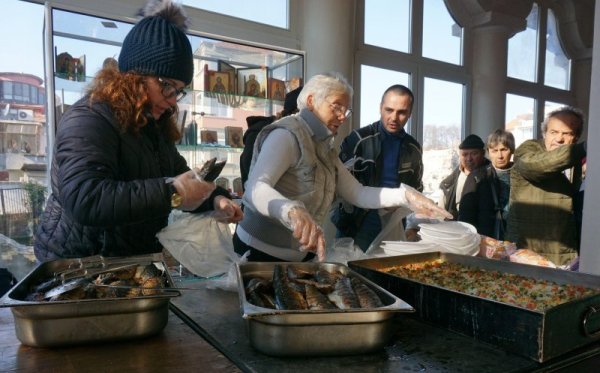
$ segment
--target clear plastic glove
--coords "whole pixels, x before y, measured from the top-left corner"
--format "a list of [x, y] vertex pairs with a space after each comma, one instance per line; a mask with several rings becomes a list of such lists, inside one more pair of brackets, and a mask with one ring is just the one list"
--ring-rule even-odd
[[232, 200], [226, 197], [222, 196], [217, 196], [214, 200], [214, 218], [218, 221], [224, 223], [236, 223], [242, 220], [243, 216], [243, 213], [240, 206]]
[[325, 261], [325, 243], [324, 234], [321, 227], [316, 223], [310, 214], [305, 208], [299, 207], [295, 207], [290, 210], [288, 215], [290, 219], [294, 237], [300, 242], [301, 246], [300, 250], [304, 251], [308, 251], [316, 253], [318, 261]]
[[409, 208], [414, 211], [417, 218], [426, 218], [443, 220], [446, 219], [453, 219], [452, 215], [444, 209], [438, 206], [430, 199], [415, 189], [403, 183], [401, 188], [405, 189], [405, 194]]
[[214, 183], [203, 181], [196, 176], [194, 172], [191, 170], [174, 178], [173, 185], [177, 191], [177, 192], [182, 198], [182, 202], [180, 209], [184, 211], [192, 211], [199, 207], [211, 194], [215, 190], [216, 186]]

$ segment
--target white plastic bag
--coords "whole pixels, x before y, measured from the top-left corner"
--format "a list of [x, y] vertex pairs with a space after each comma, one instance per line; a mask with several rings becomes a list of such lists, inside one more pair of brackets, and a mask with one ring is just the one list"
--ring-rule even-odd
[[211, 277], [230, 272], [231, 265], [239, 261], [241, 257], [233, 250], [232, 235], [228, 224], [217, 221], [211, 212], [198, 214], [182, 213], [180, 217], [159, 232], [157, 236], [161, 243], [177, 261], [195, 275], [203, 277]]

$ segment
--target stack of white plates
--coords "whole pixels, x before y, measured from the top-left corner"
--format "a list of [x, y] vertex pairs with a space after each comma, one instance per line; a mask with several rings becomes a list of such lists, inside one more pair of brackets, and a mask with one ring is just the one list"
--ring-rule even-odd
[[440, 251], [466, 255], [476, 255], [479, 251], [479, 246], [481, 238], [474, 226], [464, 222], [448, 221], [443, 221], [438, 223], [423, 223], [419, 224], [420, 228], [419, 235], [423, 244], [435, 244], [442, 248]]
[[418, 242], [396, 241], [383, 241], [380, 246], [384, 254], [388, 256], [406, 255], [433, 252], [444, 251], [439, 245], [420, 241]]

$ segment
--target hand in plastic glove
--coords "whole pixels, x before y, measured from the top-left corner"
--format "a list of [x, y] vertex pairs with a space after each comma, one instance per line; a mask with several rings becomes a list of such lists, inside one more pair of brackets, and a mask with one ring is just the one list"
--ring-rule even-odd
[[182, 203], [179, 209], [186, 211], [192, 211], [199, 207], [211, 194], [215, 190], [216, 186], [213, 182], [200, 181], [191, 170], [178, 176], [173, 181], [173, 185], [177, 191], [177, 192], [182, 198]]
[[405, 188], [405, 195], [408, 203], [408, 207], [413, 211], [414, 211], [417, 218], [430, 218], [442, 220], [445, 219], [453, 219], [452, 215], [444, 209], [438, 206], [431, 200], [415, 189], [402, 183], [402, 188]]
[[323, 232], [321, 228], [314, 220], [310, 214], [305, 208], [299, 207], [295, 207], [290, 210], [288, 215], [291, 221], [291, 225], [293, 232], [293, 236], [300, 242], [302, 251], [310, 251], [316, 253], [318, 261], [324, 261], [325, 257], [325, 241]]
[[215, 219], [221, 222], [226, 223], [236, 223], [242, 220], [243, 216], [243, 213], [240, 206], [232, 200], [223, 196], [217, 196], [214, 200]]

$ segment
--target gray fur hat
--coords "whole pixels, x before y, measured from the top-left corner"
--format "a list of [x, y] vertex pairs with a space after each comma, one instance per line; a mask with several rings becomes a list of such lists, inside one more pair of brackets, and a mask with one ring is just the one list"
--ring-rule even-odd
[[138, 14], [144, 17], [132, 28], [125, 38], [118, 61], [119, 71], [124, 72], [132, 71], [140, 74], [158, 76], [182, 81], [187, 85], [192, 81], [193, 73], [193, 55], [190, 43], [185, 33], [187, 29], [187, 18], [181, 5], [173, 3], [169, 0], [150, 0], [145, 7]]

